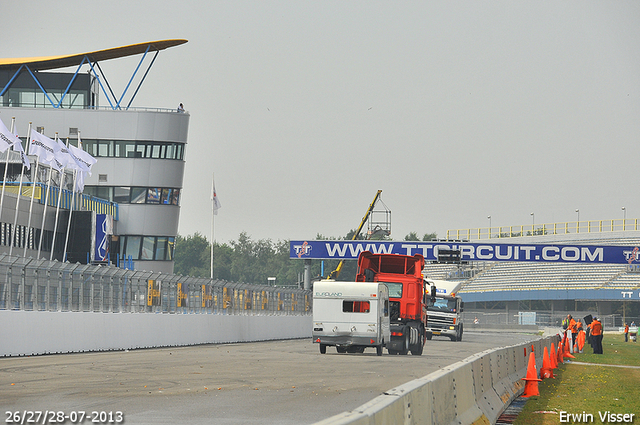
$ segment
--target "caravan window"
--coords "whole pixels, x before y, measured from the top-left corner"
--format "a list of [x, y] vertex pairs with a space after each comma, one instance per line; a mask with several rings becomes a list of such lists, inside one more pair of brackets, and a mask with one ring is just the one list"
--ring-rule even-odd
[[343, 300], [343, 312], [348, 313], [370, 313], [370, 305], [369, 301], [353, 301]]

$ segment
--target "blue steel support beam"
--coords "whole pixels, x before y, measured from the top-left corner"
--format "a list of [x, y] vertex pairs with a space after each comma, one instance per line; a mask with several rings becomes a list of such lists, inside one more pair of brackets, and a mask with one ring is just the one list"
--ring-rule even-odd
[[4, 95], [4, 93], [8, 90], [12, 83], [19, 74], [25, 65], [21, 65], [17, 71], [7, 84], [0, 93], [0, 97]]
[[116, 108], [120, 108], [120, 104], [132, 82], [146, 56], [151, 46], [152, 45], [148, 45], [146, 50], [142, 57], [129, 81], [122, 94], [116, 105]]
[[69, 92], [70, 88], [79, 72], [81, 68], [85, 61], [85, 59], [88, 63], [88, 59], [86, 55], [85, 55], [73, 76], [69, 84], [63, 93], [61, 97], [57, 107], [60, 107], [63, 100]]
[[[109, 98], [108, 94], [104, 88], [104, 87], [101, 80], [92, 64], [89, 61], [89, 65], [101, 88], [112, 108], [112, 109], [116, 109], [115, 108], [113, 104]], [[106, 81], [106, 76], [105, 79]]]
[[25, 67], [39, 87], [45, 96], [49, 101], [54, 108], [58, 108], [58, 107], [51, 99], [48, 94], [39, 81], [27, 65], [25, 65]]
[[144, 75], [138, 85], [132, 97], [127, 105], [126, 109], [128, 109], [135, 98], [142, 84], [146, 78], [146, 77], [160, 51], [156, 51], [156, 52]]
[[[99, 62], [95, 62], [94, 64], [95, 64], [103, 77], [105, 81], [105, 83], [111, 94], [113, 101], [115, 102], [117, 98], [110, 85], [105, 73], [101, 68]], [[107, 98], [108, 99], [110, 98], [109, 97], [105, 90], [103, 88], [103, 92]], [[113, 110], [114, 108], [112, 103], [110, 102]]]

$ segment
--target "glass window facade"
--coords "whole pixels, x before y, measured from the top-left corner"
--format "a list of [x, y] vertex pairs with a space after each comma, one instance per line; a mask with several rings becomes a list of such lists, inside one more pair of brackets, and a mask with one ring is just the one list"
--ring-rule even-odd
[[135, 261], [172, 261], [175, 243], [175, 238], [166, 236], [148, 236], [126, 235], [121, 237], [121, 256], [124, 255], [126, 259], [130, 258]]
[[179, 206], [181, 189], [177, 188], [143, 187], [103, 186], [85, 186], [83, 194], [92, 196], [120, 204], [145, 204], [168, 205], [174, 205]]
[[185, 143], [140, 141], [128, 141], [83, 139], [83, 149], [95, 157], [137, 158], [158, 159], [183, 160], [184, 144]]

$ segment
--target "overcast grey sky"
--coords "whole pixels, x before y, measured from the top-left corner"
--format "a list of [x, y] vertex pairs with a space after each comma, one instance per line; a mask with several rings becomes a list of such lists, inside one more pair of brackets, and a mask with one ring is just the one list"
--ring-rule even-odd
[[[213, 171], [222, 208], [215, 220], [215, 240], [232, 241], [244, 230], [254, 239], [312, 239], [318, 233], [338, 238], [357, 226], [378, 188], [392, 213], [392, 238], [401, 240], [408, 232], [436, 232], [443, 238], [447, 229], [489, 226], [487, 215], [492, 215], [492, 226], [531, 224], [533, 211], [536, 224], [575, 220], [578, 208], [581, 220], [621, 219], [625, 205], [628, 218], [640, 218], [640, 201], [635, 177], [640, 160], [635, 148], [640, 139], [640, 1], [537, 1], [235, 1], [185, 0], [161, 3], [154, 1], [43, 1], [1, 1], [0, 14], [4, 19], [0, 57], [27, 57], [78, 53], [159, 39], [186, 38], [189, 43], [161, 52], [133, 106], [174, 107], [181, 101], [191, 115], [179, 233], [210, 235], [210, 180]], [[122, 90], [138, 59], [102, 62], [106, 75]]]

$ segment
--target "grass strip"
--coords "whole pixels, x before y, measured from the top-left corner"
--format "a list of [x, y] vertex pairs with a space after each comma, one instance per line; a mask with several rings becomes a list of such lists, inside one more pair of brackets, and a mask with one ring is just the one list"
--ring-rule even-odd
[[[640, 424], [640, 398], [637, 393], [640, 386], [640, 368], [626, 368], [607, 366], [615, 365], [640, 366], [640, 344], [631, 342], [625, 343], [623, 334], [605, 334], [603, 341], [603, 355], [594, 355], [589, 344], [585, 345], [584, 354], [575, 354], [574, 362], [597, 363], [597, 365], [584, 365], [568, 363], [569, 358], [554, 371], [556, 379], [546, 379], [539, 383], [540, 396], [531, 396], [514, 423], [518, 425], [529, 425], [569, 423], [592, 423], [596, 424], [613, 423], [624, 423], [624, 417], [619, 416], [602, 420], [600, 415], [604, 415], [608, 412], [615, 414], [634, 414], [631, 423]], [[570, 414], [578, 417], [569, 417]], [[538, 371], [542, 365], [538, 365]]]

